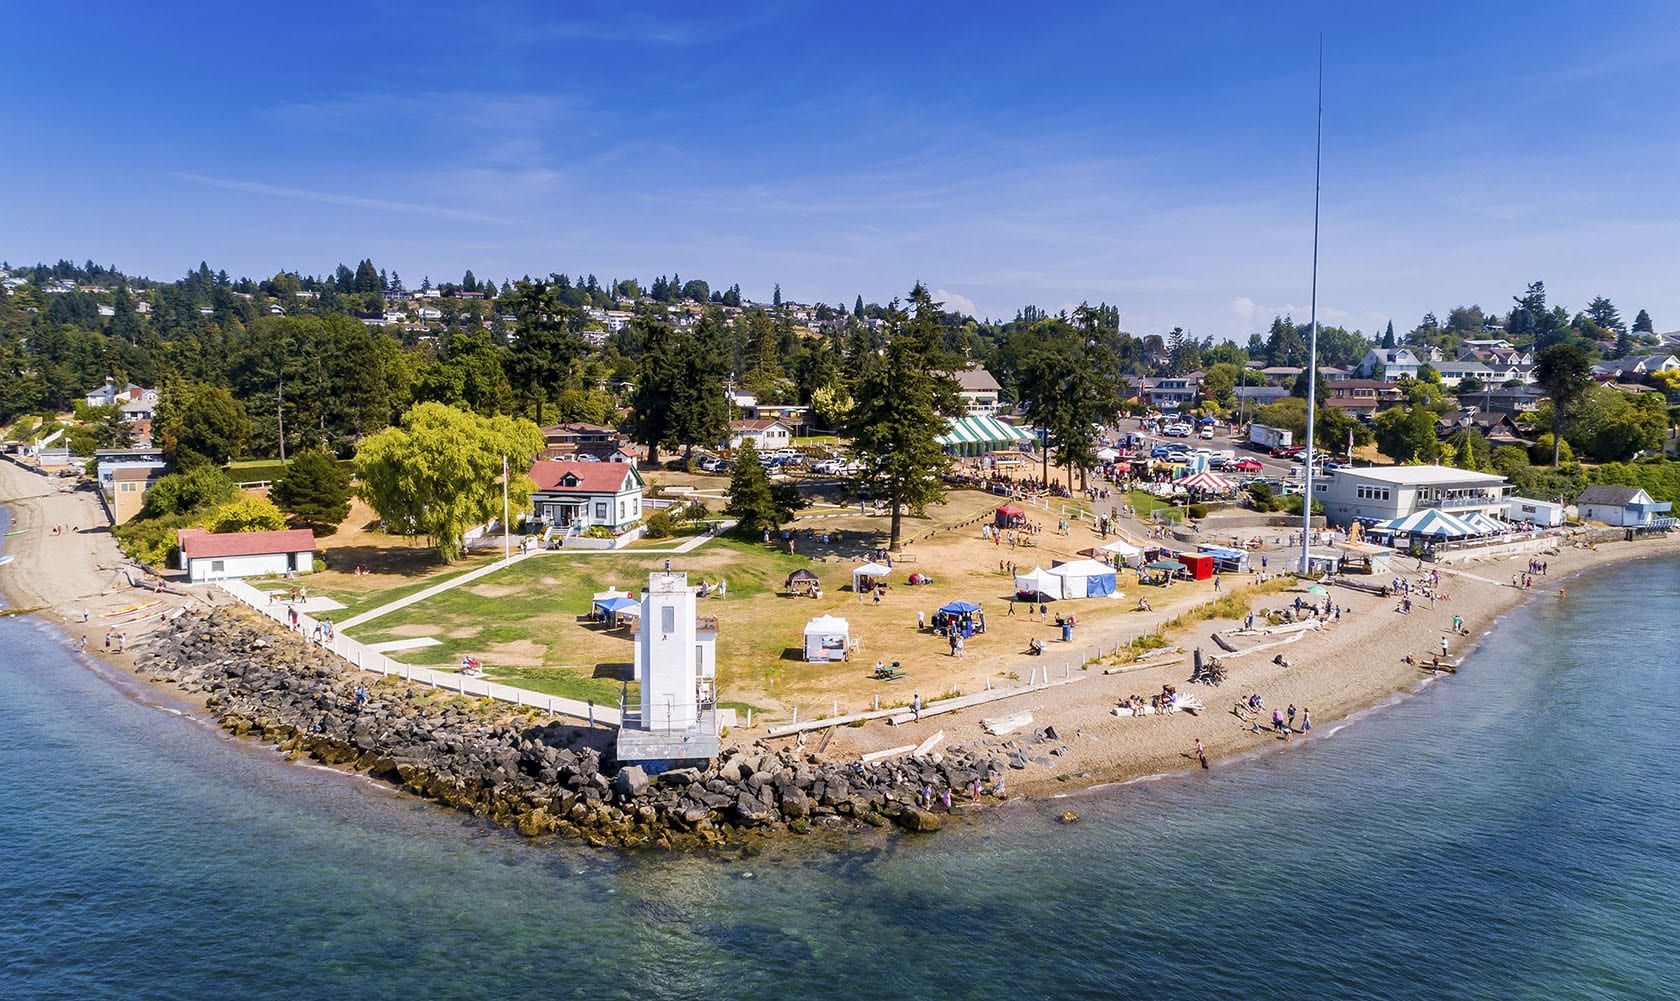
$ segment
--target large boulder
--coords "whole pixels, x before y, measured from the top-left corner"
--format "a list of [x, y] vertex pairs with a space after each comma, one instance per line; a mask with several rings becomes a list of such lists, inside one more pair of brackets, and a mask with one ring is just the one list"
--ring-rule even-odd
[[648, 788], [649, 780], [645, 770], [640, 765], [629, 765], [620, 769], [615, 779], [615, 788], [621, 798], [628, 800], [640, 797]]
[[894, 817], [895, 822], [906, 831], [917, 832], [933, 832], [941, 829], [942, 823], [939, 817], [934, 813], [915, 807], [907, 807]]

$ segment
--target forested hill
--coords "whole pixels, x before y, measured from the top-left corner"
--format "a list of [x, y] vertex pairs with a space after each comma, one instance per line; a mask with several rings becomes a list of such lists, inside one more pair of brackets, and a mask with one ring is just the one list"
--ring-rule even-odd
[[[783, 299], [779, 286], [769, 304], [746, 301], [737, 285], [715, 289], [705, 280], [661, 275], [649, 283], [590, 275], [492, 280], [467, 271], [458, 281], [409, 283], [366, 259], [320, 277], [282, 270], [268, 279], [235, 278], [204, 263], [176, 281], [154, 281], [92, 263], [0, 267], [0, 427], [23, 414], [65, 412], [107, 380], [161, 390], [166, 400], [232, 398], [238, 452], [259, 456], [278, 454], [283, 428], [287, 449], [322, 444], [345, 455], [356, 438], [391, 424], [414, 402], [436, 400], [483, 413], [518, 413], [543, 422], [622, 423], [643, 442], [668, 447], [715, 437], [723, 387], [755, 394], [760, 401], [808, 405], [817, 427], [837, 427], [903, 311], [902, 303], [803, 304]], [[1011, 402], [1045, 376], [1045, 346], [1074, 342], [1076, 319], [1117, 375], [1130, 379], [1211, 371], [1214, 391], [1244, 364], [1301, 365], [1306, 358], [1307, 326], [1282, 316], [1241, 344], [1196, 337], [1182, 329], [1140, 335], [1119, 331], [1117, 307], [1084, 306], [1075, 318], [1026, 306], [1006, 322], [942, 313], [936, 317], [946, 355], [988, 367]], [[1442, 323], [1432, 314], [1404, 335], [1323, 328], [1319, 334], [1320, 364], [1351, 368], [1374, 346], [1408, 344], [1456, 355], [1465, 340], [1501, 336], [1522, 347], [1573, 339], [1600, 357], [1629, 353], [1652, 341], [1650, 318], [1641, 310], [1631, 326], [1602, 298], [1575, 314], [1546, 302], [1543, 284], [1535, 283], [1503, 314], [1456, 306]]]

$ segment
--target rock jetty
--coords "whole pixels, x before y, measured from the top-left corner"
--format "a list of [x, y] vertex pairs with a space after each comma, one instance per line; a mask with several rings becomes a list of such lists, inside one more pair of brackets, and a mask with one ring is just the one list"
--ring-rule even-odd
[[[945, 752], [873, 763], [831, 761], [793, 747], [772, 749], [762, 743], [728, 748], [706, 768], [679, 768], [652, 776], [638, 765], [619, 766], [611, 757], [612, 731], [544, 718], [535, 708], [514, 707], [359, 672], [353, 666], [262, 619], [232, 606], [188, 611], [153, 634], [137, 655], [136, 673], [198, 695], [226, 731], [271, 742], [285, 753], [364, 773], [447, 806], [511, 827], [528, 836], [557, 835], [601, 846], [687, 850], [783, 832], [804, 833], [816, 828], [896, 828], [912, 832], [937, 831], [946, 817], [971, 801], [976, 779], [991, 800], [1003, 774], [1061, 751], [1027, 746], [1057, 743], [1053, 733], [973, 749], [958, 745]], [[939, 801], [948, 788], [953, 798], [949, 812]], [[921, 798], [931, 788], [933, 804]]]

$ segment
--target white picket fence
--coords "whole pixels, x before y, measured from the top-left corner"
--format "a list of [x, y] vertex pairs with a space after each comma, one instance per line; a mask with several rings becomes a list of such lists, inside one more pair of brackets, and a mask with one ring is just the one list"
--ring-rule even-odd
[[[416, 667], [396, 661], [335, 630], [323, 646], [360, 670], [391, 676], [471, 697], [482, 697], [518, 706], [531, 706], [550, 714], [616, 727], [621, 723], [620, 709], [530, 691], [455, 672]], [[269, 595], [240, 580], [228, 580], [217, 583], [222, 591], [276, 622], [289, 627], [289, 603], [270, 601]], [[314, 635], [316, 618], [299, 613], [299, 628], [306, 637]]]

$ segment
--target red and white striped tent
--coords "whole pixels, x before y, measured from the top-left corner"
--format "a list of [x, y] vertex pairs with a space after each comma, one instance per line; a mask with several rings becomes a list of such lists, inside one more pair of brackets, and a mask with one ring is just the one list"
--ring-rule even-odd
[[1184, 477], [1174, 481], [1174, 485], [1189, 490], [1197, 490], [1209, 493], [1224, 493], [1233, 489], [1235, 485], [1231, 480], [1209, 471], [1202, 471]]

